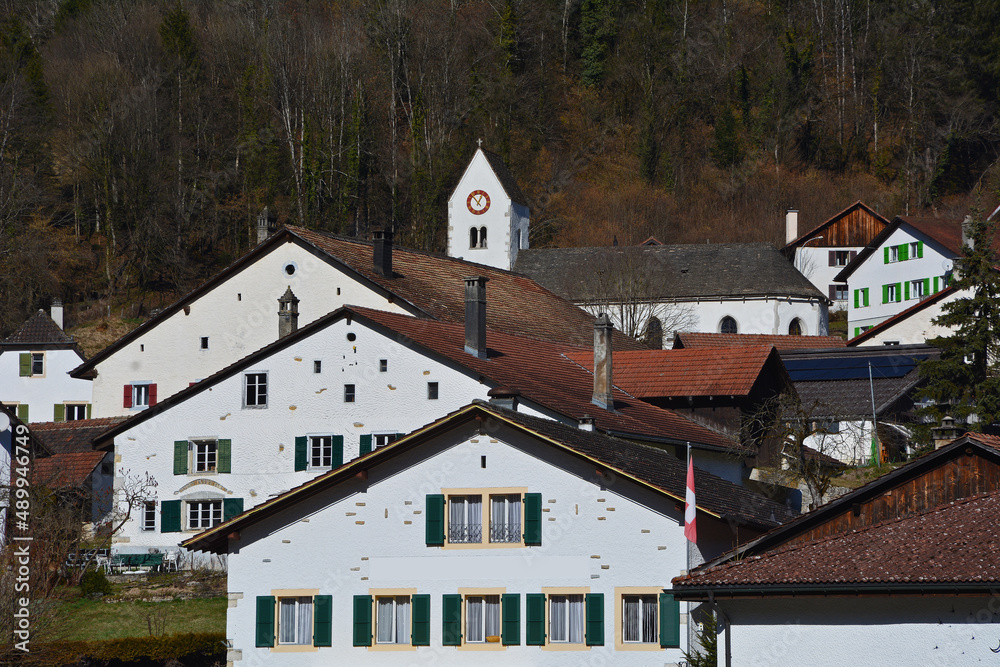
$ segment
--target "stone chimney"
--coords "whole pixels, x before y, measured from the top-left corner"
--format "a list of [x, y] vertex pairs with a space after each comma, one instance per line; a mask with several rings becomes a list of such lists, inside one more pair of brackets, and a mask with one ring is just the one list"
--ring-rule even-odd
[[519, 401], [520, 393], [517, 389], [501, 386], [490, 390], [487, 395], [490, 403], [499, 407], [514, 411], [517, 411]]
[[788, 209], [786, 213], [786, 245], [791, 243], [798, 238], [798, 209]]
[[580, 430], [590, 431], [594, 431], [595, 426], [594, 423], [594, 418], [588, 414], [584, 414], [580, 420], [578, 426]]
[[51, 308], [51, 318], [60, 329], [64, 329], [63, 310], [63, 305], [59, 296], [52, 299]]
[[485, 285], [489, 278], [481, 276], [465, 277], [465, 351], [481, 359], [487, 358], [486, 337], [486, 306]]
[[601, 313], [594, 324], [594, 385], [592, 402], [601, 407], [608, 410], [614, 410], [614, 403], [612, 391], [612, 343], [613, 325], [607, 314]]
[[972, 229], [972, 215], [966, 215], [962, 223], [961, 231], [962, 233], [962, 245], [967, 246], [972, 250], [974, 250], [974, 240], [971, 235]]
[[296, 331], [298, 324], [298, 309], [299, 299], [294, 295], [289, 286], [283, 296], [279, 298], [279, 309], [278, 314], [279, 318], [278, 329], [278, 335], [280, 339]]
[[267, 206], [259, 214], [257, 220], [257, 240], [258, 244], [263, 242], [270, 236], [273, 231], [272, 221]]
[[393, 234], [391, 230], [374, 229], [373, 232], [373, 241], [374, 247], [373, 251], [374, 271], [378, 274], [389, 279], [393, 278], [392, 260], [392, 252]]

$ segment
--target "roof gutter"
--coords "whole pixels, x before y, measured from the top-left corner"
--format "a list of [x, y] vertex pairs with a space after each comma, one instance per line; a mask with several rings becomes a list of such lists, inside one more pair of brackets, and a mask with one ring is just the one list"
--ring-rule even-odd
[[1000, 589], [1000, 582], [952, 583], [900, 583], [875, 584], [837, 583], [803, 585], [765, 586], [676, 586], [670, 591], [677, 599], [691, 601], [709, 601], [721, 598], [730, 599], [744, 599], [778, 597], [844, 596], [927, 595], [995, 595]]

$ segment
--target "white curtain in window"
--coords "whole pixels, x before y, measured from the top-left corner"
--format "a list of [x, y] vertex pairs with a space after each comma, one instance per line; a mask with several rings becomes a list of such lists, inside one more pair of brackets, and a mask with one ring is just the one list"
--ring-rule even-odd
[[640, 641], [640, 598], [636, 596], [626, 596], [623, 600], [623, 641], [628, 642], [635, 642]]
[[496, 526], [504, 525], [507, 521], [507, 511], [506, 496], [500, 495], [491, 496], [491, 523]]
[[409, 614], [409, 597], [396, 597], [396, 603], [395, 620], [396, 624], [395, 643], [400, 644], [410, 644], [409, 629], [410, 629]]
[[312, 632], [313, 628], [312, 613], [312, 598], [300, 598], [298, 606], [298, 625], [296, 643], [302, 645], [312, 645]]
[[485, 596], [485, 636], [500, 636], [500, 596]]
[[470, 527], [482, 526], [482, 496], [470, 496], [468, 499], [468, 523]]
[[658, 626], [657, 619], [657, 600], [656, 596], [643, 596], [643, 607], [642, 611], [643, 629], [642, 641], [649, 643], [657, 642], [657, 630]]
[[296, 614], [296, 600], [292, 598], [283, 599], [280, 602], [279, 631], [279, 643], [288, 644], [295, 643], [296, 639], [296, 626], [295, 622]]
[[466, 631], [466, 641], [471, 643], [485, 642], [483, 630], [483, 597], [476, 596], [467, 598], [466, 611], [467, 616]]
[[521, 500], [520, 495], [514, 495], [507, 497], [509, 498], [508, 507], [508, 513], [507, 522], [508, 526], [520, 526], [521, 518]]
[[394, 641], [393, 628], [394, 604], [393, 598], [386, 597], [377, 599], [377, 643], [391, 643]]
[[582, 595], [569, 596], [569, 608], [568, 612], [569, 620], [569, 637], [568, 641], [571, 643], [582, 643], [584, 631], [584, 599]]
[[550, 628], [549, 632], [551, 641], [556, 642], [563, 642], [567, 641], [566, 623], [567, 606], [567, 600], [566, 596], [552, 596], [550, 599]]
[[466, 511], [464, 498], [460, 497], [454, 497], [449, 499], [449, 527], [453, 529], [457, 529], [466, 525], [465, 516]]

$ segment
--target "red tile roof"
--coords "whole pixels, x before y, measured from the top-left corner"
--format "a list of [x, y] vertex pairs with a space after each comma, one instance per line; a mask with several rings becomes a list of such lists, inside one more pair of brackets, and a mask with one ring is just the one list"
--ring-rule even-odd
[[679, 332], [675, 335], [674, 344], [674, 349], [715, 348], [746, 346], [758, 346], [762, 345], [773, 346], [780, 351], [791, 349], [822, 349], [838, 347], [843, 347], [847, 344], [844, 339], [837, 336], [804, 336], [755, 334], [736, 334], [685, 332]]
[[[628, 393], [640, 398], [691, 396], [744, 396], [750, 393], [773, 350], [770, 345], [728, 348], [723, 356], [717, 349], [692, 349], [625, 351], [613, 351], [613, 383]], [[593, 362], [593, 352], [573, 352], [566, 355], [585, 367]]]
[[57, 345], [71, 347], [76, 345], [75, 340], [64, 332], [50, 317], [45, 311], [40, 309], [33, 315], [16, 331], [0, 342], [1, 347], [27, 347], [33, 345]]
[[94, 469], [100, 464], [106, 453], [101, 451], [81, 451], [55, 454], [51, 456], [35, 459], [32, 465], [32, 482], [54, 488], [82, 485]]
[[530, 341], [504, 333], [487, 330], [488, 359], [483, 360], [465, 352], [464, 326], [350, 306], [349, 310], [473, 371], [501, 386], [518, 389], [523, 397], [573, 419], [591, 416], [600, 430], [685, 441], [727, 449], [743, 449], [736, 441], [674, 412], [650, 405], [619, 390], [615, 392], [615, 412], [607, 411], [592, 403], [593, 389], [593, 350], [539, 341]]
[[762, 554], [693, 572], [673, 580], [676, 589], [712, 587], [833, 585], [837, 586], [882, 584], [918, 586], [935, 583], [1000, 583], [1000, 526], [996, 519], [1000, 512], [1000, 492], [991, 492], [942, 505], [923, 513], [880, 523], [869, 527], [804, 543], [780, 547]]
[[102, 418], [56, 422], [47, 422], [33, 423], [29, 425], [32, 433], [44, 443], [52, 452], [59, 453], [93, 451], [92, 441], [98, 435], [115, 425], [124, 421], [127, 417], [108, 417]]

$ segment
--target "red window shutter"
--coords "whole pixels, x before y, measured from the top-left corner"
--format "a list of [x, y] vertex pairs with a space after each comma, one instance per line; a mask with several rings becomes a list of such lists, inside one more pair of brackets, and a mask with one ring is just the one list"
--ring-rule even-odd
[[124, 397], [123, 406], [126, 408], [132, 408], [132, 385], [126, 384], [124, 387]]
[[829, 260], [829, 264], [827, 264], [831, 267], [836, 265], [836, 252], [834, 251], [829, 251], [828, 256]]
[[149, 385], [149, 401], [148, 406], [154, 406], [157, 402], [157, 386], [155, 383]]
[[857, 251], [850, 251], [850, 260], [852, 261], [857, 257], [858, 253]]
[[837, 286], [833, 284], [829, 285], [829, 298], [832, 300], [836, 300], [836, 290]]

